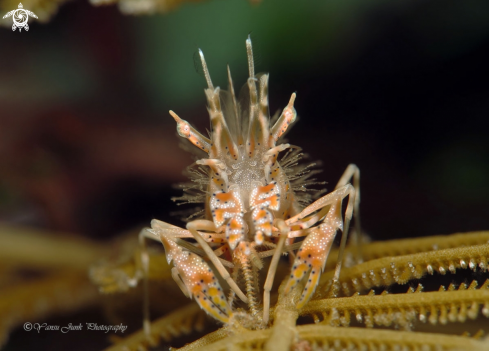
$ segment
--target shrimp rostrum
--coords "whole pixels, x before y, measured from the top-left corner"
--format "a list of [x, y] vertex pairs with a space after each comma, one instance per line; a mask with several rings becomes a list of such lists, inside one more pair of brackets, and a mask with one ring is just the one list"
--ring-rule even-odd
[[[358, 216], [359, 194], [359, 169], [354, 165], [349, 165], [333, 191], [303, 208], [310, 198], [310, 194], [298, 191], [314, 182], [309, 165], [298, 170], [297, 161], [302, 157], [298, 148], [279, 141], [296, 117], [294, 102], [297, 97], [294, 93], [274, 124], [270, 123], [268, 100], [268, 74], [254, 74], [252, 41], [248, 38], [246, 42], [249, 72], [248, 79], [237, 100], [228, 66], [229, 91], [223, 91], [212, 83], [203, 53], [198, 51], [207, 83], [206, 94], [211, 124], [210, 137], [205, 137], [171, 110], [170, 115], [176, 120], [178, 133], [208, 156], [195, 162], [200, 174], [199, 183], [205, 186], [200, 198], [205, 202], [205, 219], [190, 220], [184, 229], [156, 220], [152, 221], [152, 228], [142, 235], [162, 241], [168, 262], [173, 261], [173, 277], [185, 295], [193, 299], [211, 316], [223, 323], [229, 323], [233, 317], [233, 305], [240, 300], [247, 304], [248, 313], [264, 328], [269, 322], [270, 294], [280, 257], [284, 252], [288, 252], [291, 269], [285, 288], [285, 294], [300, 284], [304, 284], [302, 295], [296, 302], [297, 308], [303, 307], [313, 295], [337, 231], [343, 231], [340, 252], [332, 286], [338, 282], [343, 252], [352, 215]], [[263, 268], [263, 258], [272, 256], [265, 283], [260, 285], [258, 271]], [[226, 299], [217, 275], [229, 285], [230, 293]], [[258, 286], [263, 289], [263, 299], [257, 295]], [[286, 155], [279, 158], [280, 152]]]

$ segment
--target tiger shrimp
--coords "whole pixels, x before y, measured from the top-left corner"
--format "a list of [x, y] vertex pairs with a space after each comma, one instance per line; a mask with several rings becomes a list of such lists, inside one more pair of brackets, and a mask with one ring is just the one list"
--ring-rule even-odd
[[[299, 174], [290, 171], [301, 156], [298, 148], [286, 143], [280, 143], [281, 138], [298, 116], [293, 104], [298, 96], [294, 93], [274, 124], [270, 122], [268, 99], [268, 74], [255, 74], [252, 43], [249, 37], [246, 41], [249, 76], [238, 101], [235, 94], [229, 67], [228, 72], [229, 91], [225, 91], [213, 85], [203, 53], [199, 50], [200, 59], [207, 84], [205, 91], [211, 123], [210, 137], [206, 137], [171, 110], [170, 114], [176, 122], [178, 135], [189, 140], [206, 157], [196, 161], [200, 183], [206, 186], [200, 195], [187, 195], [187, 200], [200, 198], [205, 204], [204, 218], [190, 221], [184, 229], [153, 219], [151, 229], [142, 232], [141, 237], [159, 240], [163, 243], [168, 262], [173, 262], [172, 276], [187, 297], [194, 298], [203, 310], [221, 323], [229, 323], [233, 316], [233, 306], [237, 298], [247, 304], [249, 313], [265, 328], [269, 323], [270, 295], [280, 257], [285, 252], [289, 253], [291, 269], [285, 288], [286, 294], [300, 283], [305, 282], [302, 294], [296, 303], [298, 309], [303, 307], [313, 296], [337, 232], [342, 231], [339, 255], [332, 286], [337, 286], [350, 222], [355, 215], [355, 234], [359, 235], [359, 169], [353, 164], [349, 165], [332, 192], [301, 209], [301, 204], [310, 199], [296, 191], [298, 183], [303, 189], [308, 180], [308, 166]], [[263, 290], [261, 302], [256, 293], [259, 287], [257, 272], [264, 267], [261, 259], [272, 256]], [[217, 275], [230, 287], [229, 299], [226, 299]], [[239, 285], [237, 279], [241, 275], [245, 284]], [[287, 150], [286, 156], [279, 159], [279, 154]], [[346, 210], [341, 210], [346, 200]]]

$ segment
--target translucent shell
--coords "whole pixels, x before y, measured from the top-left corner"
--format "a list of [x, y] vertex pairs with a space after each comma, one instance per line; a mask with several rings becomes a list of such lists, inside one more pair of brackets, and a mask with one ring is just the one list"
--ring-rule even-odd
[[225, 298], [224, 293], [215, 275], [209, 265], [202, 258], [195, 254], [185, 250], [176, 244], [174, 240], [164, 235], [159, 236], [165, 248], [168, 262], [173, 261], [179, 277], [184, 285], [179, 284], [185, 294], [191, 297], [193, 296], [201, 307], [210, 315], [223, 323], [227, 323], [232, 313]]
[[226, 227], [226, 237], [229, 245], [232, 250], [234, 250], [238, 244], [240, 242], [245, 239], [245, 235], [248, 231], [248, 227], [242, 216], [234, 216], [228, 223]]
[[214, 223], [218, 227], [222, 225], [226, 220], [234, 217], [238, 215], [242, 215], [243, 209], [243, 205], [238, 192], [230, 191], [232, 192], [217, 192], [213, 193], [210, 202], [210, 207]]
[[306, 273], [310, 272], [307, 282], [297, 306], [298, 308], [302, 308], [304, 304], [308, 301], [314, 292], [328, 255], [337, 230], [328, 224], [322, 224], [318, 227], [313, 228], [304, 241], [296, 256], [288, 282], [284, 291], [288, 293], [292, 287], [301, 282]]
[[320, 276], [323, 271], [328, 256], [337, 231], [343, 228], [343, 222], [341, 218], [341, 202], [331, 205], [331, 206], [323, 223], [318, 226], [311, 229], [301, 246], [294, 261], [290, 276], [285, 289], [285, 293], [289, 293], [290, 289], [300, 283], [306, 274], [309, 273], [305, 287], [296, 307], [301, 309], [311, 298], [316, 288]]
[[[268, 98], [268, 74], [255, 74], [251, 41], [248, 37], [246, 43], [248, 58], [249, 76], [237, 99], [235, 94], [229, 67], [228, 72], [229, 87], [227, 92], [213, 85], [202, 51], [199, 51], [207, 84], [205, 91], [211, 125], [209, 138], [204, 137], [186, 121], [170, 111], [177, 124], [177, 133], [208, 155], [196, 162], [199, 176], [193, 179], [198, 186], [189, 186], [185, 195], [181, 199], [190, 202], [205, 202], [205, 218], [187, 222], [187, 231], [179, 232], [173, 226], [163, 225], [159, 233], [169, 260], [174, 260], [174, 278], [184, 293], [195, 298], [203, 309], [221, 322], [228, 323], [232, 313], [211, 268], [199, 255], [205, 255], [233, 291], [229, 298], [231, 304], [236, 296], [248, 305], [251, 315], [256, 316], [261, 309], [263, 313], [262, 325], [266, 326], [269, 319], [270, 295], [276, 270], [285, 245], [290, 247], [298, 237], [305, 237], [295, 258], [289, 279], [285, 289], [286, 293], [306, 279], [305, 288], [296, 306], [302, 308], [312, 297], [323, 269], [337, 231], [343, 230], [342, 201], [348, 197], [345, 226], [346, 232], [353, 212], [355, 189], [348, 182], [358, 169], [353, 165], [347, 170], [334, 191], [311, 204], [300, 213], [300, 205], [312, 201], [311, 195], [294, 194], [294, 188], [304, 190], [307, 185], [316, 184], [307, 174], [311, 165], [304, 167], [296, 166], [301, 156], [296, 147], [284, 143], [280, 144], [279, 140], [295, 120], [297, 115], [294, 105], [296, 94], [292, 94], [288, 103], [272, 127], [270, 120]], [[255, 292], [260, 290], [258, 271], [263, 268], [262, 258], [273, 255], [263, 290], [263, 309]], [[199, 197], [191, 194], [198, 188], [203, 192]], [[280, 159], [279, 154], [288, 149], [287, 155]], [[340, 263], [334, 276], [339, 276]], [[175, 239], [190, 238], [192, 242]], [[347, 242], [345, 234], [341, 247]], [[234, 280], [242, 277], [240, 285]], [[244, 286], [246, 295], [240, 290]]]
[[[236, 99], [229, 70], [229, 92], [213, 86], [204, 58], [203, 53], [199, 50], [208, 86], [205, 90], [211, 124], [210, 139], [205, 138], [187, 122], [171, 111], [169, 111], [177, 123], [177, 130], [180, 136], [186, 138], [195, 146], [208, 153], [208, 158], [198, 160], [197, 164], [210, 168], [206, 202], [206, 218], [211, 219], [218, 228], [224, 225], [230, 248], [234, 250], [242, 240], [253, 240], [261, 246], [266, 237], [271, 237], [273, 230], [273, 222], [275, 218], [284, 219], [285, 213], [289, 214], [293, 196], [287, 177], [277, 160], [280, 152], [288, 148], [289, 144], [276, 145], [276, 143], [296, 117], [294, 106], [295, 92], [275, 125], [271, 127], [268, 106], [268, 74], [255, 75], [252, 61], [250, 65], [250, 77], [241, 91], [240, 98]], [[251, 50], [251, 43], [248, 39], [247, 46]]]
[[210, 148], [210, 140], [203, 136], [192, 127], [187, 121], [183, 120], [176, 115], [172, 110], [170, 113], [177, 123], [177, 131], [180, 136], [189, 139], [190, 142], [205, 152], [209, 152]]
[[251, 194], [250, 203], [250, 207], [253, 208], [261, 206], [264, 206], [272, 210], [278, 210], [280, 203], [279, 204], [280, 196], [280, 191], [276, 181], [274, 181], [269, 184], [262, 187], [258, 187], [254, 188]]

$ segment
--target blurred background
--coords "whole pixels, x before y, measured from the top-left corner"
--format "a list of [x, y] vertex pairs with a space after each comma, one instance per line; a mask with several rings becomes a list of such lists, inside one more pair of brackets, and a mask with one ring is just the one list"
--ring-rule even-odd
[[204, 132], [209, 125], [204, 94], [205, 80], [194, 67], [194, 52], [203, 48], [214, 84], [227, 89], [226, 64], [230, 65], [237, 90], [247, 78], [245, 40], [251, 31], [257, 56], [257, 71], [270, 72], [270, 112], [284, 108], [292, 92], [297, 92], [296, 106], [300, 119], [286, 138], [309, 153], [311, 160], [321, 160], [324, 171], [319, 177], [333, 187], [348, 163], [357, 163], [362, 173], [362, 225], [374, 239], [441, 234], [489, 228], [489, 74], [489, 1], [424, 1], [291, 1], [265, 0], [256, 6], [241, 0], [225, 1], [219, 0], [185, 4], [164, 15], [124, 16], [116, 6], [95, 7], [84, 1], [72, 1], [62, 5], [49, 23], [40, 24], [31, 19], [29, 32], [11, 31], [12, 18], [3, 19], [0, 34], [0, 220], [65, 231], [102, 239], [156, 218], [176, 222], [169, 214], [177, 209], [169, 197], [180, 194], [171, 185], [184, 179], [182, 169], [193, 161], [190, 155], [179, 148], [174, 121], [167, 113], [170, 108]]
[[[86, 1], [72, 1], [61, 5], [56, 14], [57, 2], [44, 1], [41, 5], [50, 9], [53, 18], [43, 24], [30, 19], [28, 32], [11, 31], [12, 18], [1, 19], [0, 43], [0, 221], [50, 230], [74, 233], [97, 240], [105, 240], [131, 228], [147, 226], [153, 217], [182, 226], [171, 213], [180, 209], [169, 199], [180, 194], [171, 184], [186, 180], [181, 171], [193, 161], [191, 156], [179, 148], [174, 120], [167, 114], [170, 108], [203, 132], [209, 125], [204, 94], [205, 79], [194, 66], [194, 54], [200, 48], [204, 51], [214, 84], [227, 89], [226, 64], [230, 64], [236, 91], [247, 79], [245, 40], [250, 32], [254, 43], [257, 71], [270, 72], [270, 104], [272, 113], [286, 105], [292, 92], [297, 92], [296, 108], [300, 118], [286, 138], [304, 149], [312, 161], [321, 160], [324, 172], [318, 176], [331, 190], [349, 163], [356, 163], [361, 171], [362, 227], [374, 240], [442, 234], [489, 229], [489, 2], [485, 0], [403, 0], [397, 1], [379, 0], [315, 1], [265, 0], [256, 5], [243, 0], [216, 0], [182, 4], [165, 14], [134, 16], [124, 6], [95, 7]], [[16, 2], [1, 2], [2, 14], [16, 8]], [[24, 6], [36, 13], [35, 4]]]

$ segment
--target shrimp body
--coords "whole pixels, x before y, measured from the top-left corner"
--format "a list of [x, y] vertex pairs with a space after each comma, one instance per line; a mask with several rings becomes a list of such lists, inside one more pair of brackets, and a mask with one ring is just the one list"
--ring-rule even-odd
[[[209, 86], [205, 91], [212, 128], [210, 139], [204, 137], [172, 111], [170, 112], [176, 121], [178, 134], [186, 138], [195, 146], [208, 154], [208, 158], [198, 160], [197, 164], [209, 167], [209, 179], [205, 204], [205, 218], [213, 221], [216, 227], [226, 226], [224, 230], [232, 251], [236, 248], [240, 242], [254, 242], [259, 245], [272, 236], [274, 219], [286, 219], [293, 212], [294, 195], [287, 176], [278, 161], [279, 153], [290, 147], [289, 143], [276, 145], [279, 139], [296, 119], [296, 112], [293, 105], [296, 97], [294, 93], [275, 125], [271, 126], [268, 105], [268, 73], [255, 76], [252, 67], [247, 84], [243, 87], [242, 94], [246, 97], [242, 103], [237, 103], [231, 77], [229, 73], [230, 91], [223, 91], [218, 87], [214, 87], [207, 72]], [[251, 51], [251, 42], [248, 38], [247, 45]], [[204, 70], [207, 68], [201, 52]]]
[[[248, 37], [246, 43], [248, 58], [249, 77], [237, 100], [228, 66], [229, 91], [225, 91], [213, 85], [202, 51], [199, 52], [207, 84], [205, 91], [211, 124], [210, 138], [204, 136], [174, 112], [170, 111], [177, 124], [177, 132], [207, 156], [198, 160], [193, 167], [194, 183], [184, 189], [186, 194], [178, 199], [189, 202], [205, 202], [204, 218], [188, 222], [186, 230], [153, 219], [151, 232], [159, 237], [164, 246], [169, 261], [174, 260], [173, 277], [187, 297], [194, 297], [206, 312], [223, 323], [229, 323], [233, 318], [232, 307], [236, 296], [248, 305], [250, 315], [256, 317], [257, 327], [266, 327], [269, 320], [270, 293], [279, 260], [287, 243], [289, 253], [299, 248], [296, 244], [292, 250], [290, 245], [304, 237], [299, 249], [292, 259], [291, 273], [285, 289], [286, 294], [307, 279], [302, 295], [296, 306], [300, 309], [312, 298], [337, 231], [347, 232], [354, 208], [358, 213], [359, 196], [357, 198], [359, 170], [354, 164], [349, 166], [333, 191], [309, 205], [313, 197], [304, 192], [307, 185], [320, 184], [309, 177], [317, 171], [311, 171], [311, 166], [297, 166], [301, 156], [299, 148], [280, 142], [282, 136], [296, 119], [297, 114], [294, 105], [296, 94], [292, 94], [288, 103], [272, 126], [270, 121], [268, 99], [268, 74], [255, 74], [251, 41]], [[263, 266], [262, 258], [273, 255], [263, 287], [263, 306], [256, 293], [260, 287], [258, 272]], [[211, 261], [215, 268], [232, 290], [228, 301], [224, 300], [221, 287], [207, 261]], [[348, 198], [344, 221], [342, 215], [342, 200]], [[341, 254], [334, 279], [338, 280], [341, 263]], [[343, 235], [340, 252], [344, 249], [347, 238]], [[241, 287], [234, 281], [242, 275]], [[349, 182], [354, 176], [357, 181], [353, 187]], [[285, 156], [279, 158], [279, 154], [286, 150]]]

